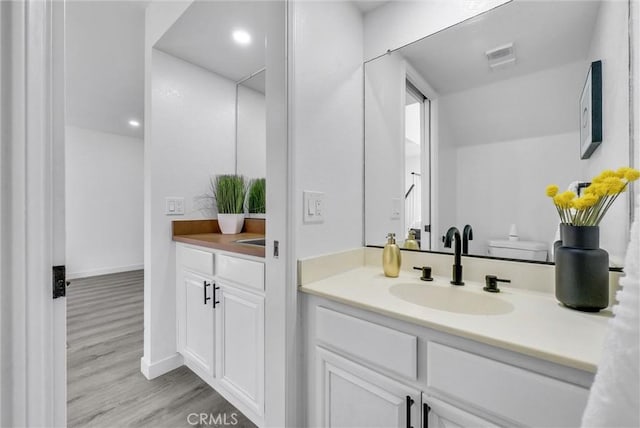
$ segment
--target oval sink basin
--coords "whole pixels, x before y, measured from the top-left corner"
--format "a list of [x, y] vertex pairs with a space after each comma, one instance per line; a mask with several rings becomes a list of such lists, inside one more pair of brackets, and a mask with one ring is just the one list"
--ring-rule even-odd
[[496, 315], [505, 314], [511, 312], [514, 308], [512, 304], [499, 298], [492, 294], [476, 294], [454, 286], [448, 287], [443, 287], [424, 284], [402, 283], [391, 286], [390, 290], [391, 294], [407, 302], [437, 310], [470, 315]]

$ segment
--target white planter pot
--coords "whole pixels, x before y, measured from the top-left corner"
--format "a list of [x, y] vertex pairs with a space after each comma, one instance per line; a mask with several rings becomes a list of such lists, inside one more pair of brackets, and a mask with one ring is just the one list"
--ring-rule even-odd
[[240, 233], [243, 227], [245, 218], [244, 214], [218, 214], [218, 223], [222, 234], [236, 234]]

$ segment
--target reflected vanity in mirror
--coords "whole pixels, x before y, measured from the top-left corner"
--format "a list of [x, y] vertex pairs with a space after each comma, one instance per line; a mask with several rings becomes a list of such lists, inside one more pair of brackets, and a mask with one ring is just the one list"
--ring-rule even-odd
[[[514, 0], [473, 18], [388, 53], [365, 63], [365, 244], [375, 246], [384, 245], [384, 236], [393, 231], [401, 246], [410, 228], [416, 230], [422, 251], [452, 252], [443, 245], [442, 237], [452, 225], [462, 232], [466, 224], [471, 226], [473, 239], [468, 241], [468, 254], [550, 262], [559, 221], [557, 213], [544, 191], [552, 182], [565, 189], [573, 182], [586, 182], [604, 169], [630, 165], [628, 37], [628, 2], [608, 1], [524, 1]], [[580, 96], [593, 61], [602, 61], [603, 142], [589, 159], [580, 160]], [[600, 228], [602, 248], [609, 252], [612, 265], [621, 265], [628, 240], [630, 205], [626, 195], [613, 206]], [[500, 250], [504, 245], [517, 251]]]

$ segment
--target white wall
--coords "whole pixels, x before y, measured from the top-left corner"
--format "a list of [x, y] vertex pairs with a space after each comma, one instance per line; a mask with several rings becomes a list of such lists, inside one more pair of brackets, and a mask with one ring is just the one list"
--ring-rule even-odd
[[[200, 197], [208, 192], [210, 175], [234, 172], [235, 143], [235, 84], [208, 71], [162, 52], [154, 50], [152, 61], [152, 106], [151, 129], [149, 135], [151, 190], [149, 250], [152, 262], [146, 272], [152, 281], [154, 294], [151, 299], [150, 324], [157, 333], [152, 339], [151, 362], [171, 356], [176, 353], [175, 318], [175, 248], [171, 239], [171, 221], [180, 218], [200, 218], [211, 217], [213, 212], [201, 209]], [[171, 196], [185, 197], [185, 216], [165, 216], [165, 198]]]
[[243, 85], [239, 85], [238, 90], [238, 109], [237, 150], [237, 173], [242, 174], [249, 178], [255, 178], [266, 177], [266, 124], [265, 95]]
[[521, 240], [540, 241], [552, 245], [559, 220], [557, 213], [545, 192], [546, 186], [555, 182], [563, 187], [576, 179], [575, 173], [580, 167], [580, 160], [577, 151], [578, 131], [563, 134], [480, 145], [460, 147], [456, 150], [457, 178], [456, 195], [456, 224], [460, 229], [466, 224], [472, 225], [475, 239], [470, 242], [470, 253], [475, 254], [486, 254], [488, 239], [508, 239], [509, 226], [515, 223]]
[[438, 251], [450, 251], [444, 247], [441, 237], [445, 235], [450, 226], [456, 226], [457, 200], [456, 194], [458, 177], [456, 147], [452, 142], [451, 124], [448, 117], [442, 114], [439, 108], [439, 100], [435, 100], [432, 105], [437, 112], [435, 116], [437, 120], [437, 136], [434, 140], [435, 149], [433, 155], [432, 165], [434, 165], [435, 179], [432, 207], [435, 217], [432, 222], [433, 235], [432, 240], [432, 249]]
[[[634, 123], [634, 137], [633, 158], [631, 161], [633, 167], [637, 169], [640, 165], [640, 120], [638, 116], [640, 113], [640, 29], [640, 4], [637, 2], [631, 2], [631, 10], [633, 26], [633, 38], [632, 43], [633, 49], [633, 101]], [[636, 183], [635, 188], [636, 195], [639, 189]]]
[[74, 127], [66, 127], [66, 202], [66, 241], [67, 277], [74, 278], [141, 269], [143, 264], [143, 139], [135, 138]]
[[170, 237], [161, 231], [164, 236], [160, 238], [155, 235], [156, 230], [164, 225], [157, 211], [157, 198], [151, 193], [155, 187], [155, 176], [163, 174], [163, 165], [158, 165], [155, 156], [155, 142], [153, 136], [154, 122], [153, 71], [153, 61], [154, 51], [153, 46], [166, 31], [190, 5], [191, 1], [164, 2], [154, 1], [149, 4], [146, 10], [145, 23], [145, 155], [144, 247], [145, 251], [144, 258], [145, 273], [144, 288], [144, 352], [141, 361], [141, 370], [147, 378], [152, 378], [179, 365], [181, 361], [176, 351], [175, 306], [168, 302], [169, 296], [175, 296], [175, 275], [168, 277], [165, 268], [176, 264], [168, 262], [167, 254]]
[[[360, 12], [350, 2], [297, 2], [294, 9], [295, 42], [294, 46], [293, 105], [292, 109], [294, 166], [296, 197], [296, 245], [297, 259], [362, 246], [363, 145], [362, 20]], [[302, 224], [302, 195], [304, 189], [326, 192], [325, 209], [325, 220], [323, 224]]]
[[364, 58], [368, 60], [383, 54], [389, 50], [393, 50], [481, 13], [508, 1], [509, 0], [491, 0], [481, 1], [459, 0], [419, 0], [415, 1], [392, 1], [380, 7], [365, 15], [364, 24]]
[[[573, 181], [582, 180], [578, 151], [578, 136], [571, 145], [566, 134], [577, 132], [578, 123], [575, 119], [575, 104], [581, 92], [586, 61], [569, 64], [463, 91], [445, 95], [437, 99], [438, 111], [438, 182], [437, 201], [434, 208], [438, 214], [438, 223], [434, 229], [438, 237], [442, 236], [450, 226], [462, 227], [470, 223], [474, 229], [474, 238], [469, 251], [474, 254], [486, 254], [486, 239], [501, 239], [507, 237], [509, 225], [514, 223], [519, 227], [521, 239], [550, 242], [553, 238], [557, 217], [551, 204], [542, 216], [536, 216], [528, 223], [529, 212], [537, 212], [530, 198], [523, 198], [521, 194], [534, 193], [534, 201], [543, 203], [544, 189], [549, 183], [556, 183], [563, 189]], [[497, 207], [496, 202], [513, 206], [517, 203], [523, 204], [517, 214]], [[437, 249], [449, 252], [438, 238]], [[542, 174], [535, 165], [546, 165]], [[552, 154], [554, 159], [551, 163], [543, 161]], [[502, 192], [503, 183], [511, 190]], [[505, 184], [508, 174], [513, 176]]]
[[[637, 2], [631, 2], [631, 11], [633, 26], [633, 38], [632, 43], [633, 49], [633, 101], [634, 123], [634, 137], [633, 158], [631, 161], [633, 167], [638, 168], [640, 164], [640, 119], [637, 118], [640, 113], [640, 31], [640, 4]], [[639, 189], [636, 183], [635, 188], [636, 195]]]
[[[577, 110], [576, 105], [581, 94], [585, 73], [590, 63], [585, 60], [567, 64], [510, 79], [506, 72], [503, 79], [493, 83], [461, 91], [443, 95], [439, 99], [440, 115], [449, 119], [455, 146], [482, 144], [528, 138], [543, 135], [554, 135], [578, 130]], [[576, 154], [579, 148], [576, 142]], [[578, 176], [580, 169], [575, 169]]]
[[[605, 169], [616, 169], [621, 166], [629, 166], [629, 90], [628, 81], [629, 69], [627, 17], [628, 13], [628, 3], [610, 0], [602, 2], [594, 31], [590, 52], [590, 61], [602, 60], [603, 96], [603, 140], [600, 146], [592, 155], [590, 159], [583, 161], [582, 170], [583, 177], [586, 181]], [[612, 261], [623, 262], [629, 236], [629, 202], [625, 193], [616, 202], [608, 212], [600, 227], [601, 247], [608, 250]], [[636, 126], [638, 125], [636, 111]]]
[[[406, 88], [405, 82], [406, 78], [405, 62], [401, 55], [394, 53], [366, 64], [365, 89], [366, 106], [365, 111], [365, 136], [366, 140], [365, 161], [365, 206], [366, 220], [365, 243], [376, 245], [384, 245], [387, 233], [394, 232], [398, 240], [402, 240], [404, 236], [405, 195], [404, 159], [405, 137], [404, 111]], [[401, 214], [395, 218], [392, 217], [392, 209], [399, 204]]]

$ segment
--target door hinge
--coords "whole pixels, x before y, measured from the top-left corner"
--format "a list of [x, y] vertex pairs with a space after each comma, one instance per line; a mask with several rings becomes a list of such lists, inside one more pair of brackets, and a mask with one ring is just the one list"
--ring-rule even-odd
[[66, 269], [64, 265], [60, 266], [53, 266], [53, 272], [52, 276], [53, 282], [52, 286], [53, 288], [53, 299], [66, 296]]
[[425, 225], [424, 227], [424, 231], [430, 233], [431, 231], [431, 225]]

